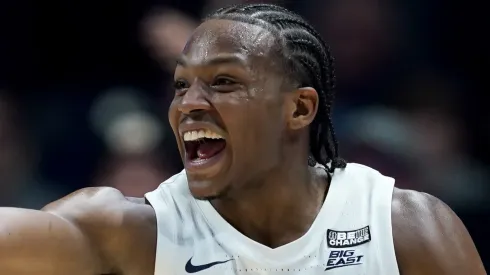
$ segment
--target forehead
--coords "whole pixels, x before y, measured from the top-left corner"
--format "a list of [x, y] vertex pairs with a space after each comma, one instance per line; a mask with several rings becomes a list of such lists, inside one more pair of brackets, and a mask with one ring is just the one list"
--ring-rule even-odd
[[235, 54], [242, 57], [247, 63], [251, 59], [270, 57], [272, 52], [276, 50], [276, 40], [270, 31], [260, 26], [250, 24], [231, 20], [213, 19], [204, 22], [196, 29], [183, 50], [183, 56], [187, 61], [197, 64], [203, 64], [218, 56], [225, 54]]

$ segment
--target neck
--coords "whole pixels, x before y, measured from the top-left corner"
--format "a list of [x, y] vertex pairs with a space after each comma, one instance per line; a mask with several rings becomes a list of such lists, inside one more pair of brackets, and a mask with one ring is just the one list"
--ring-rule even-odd
[[277, 247], [288, 243], [297, 239], [305, 234], [311, 226], [321, 208], [328, 185], [327, 174], [321, 169], [308, 167], [306, 158], [282, 158], [286, 160], [278, 167], [269, 172], [265, 177], [246, 186], [254, 186], [246, 190], [240, 190], [236, 196], [232, 195], [210, 201], [215, 209], [233, 226], [245, 235], [254, 240], [270, 247]]

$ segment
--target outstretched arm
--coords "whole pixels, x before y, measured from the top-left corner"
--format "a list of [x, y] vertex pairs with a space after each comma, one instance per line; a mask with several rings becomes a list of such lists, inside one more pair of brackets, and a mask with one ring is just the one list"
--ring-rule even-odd
[[14, 208], [0, 208], [0, 275], [6, 274], [17, 275], [67, 275], [124, 274], [138, 275], [143, 274], [153, 274], [154, 270], [156, 243], [156, 218], [153, 209], [139, 200], [125, 198], [121, 192], [112, 188], [104, 187], [100, 188], [86, 188], [73, 193], [64, 198], [49, 204], [40, 211]]
[[480, 275], [486, 275], [481, 259], [469, 234], [462, 222], [448, 206], [438, 199], [425, 193], [395, 189], [393, 196], [392, 211], [392, 219], [395, 250], [401, 275], [459, 275], [463, 274]]
[[79, 229], [70, 222], [54, 214], [41, 211], [12, 208], [0, 208], [0, 274], [22, 275], [26, 274], [53, 275], [71, 274], [78, 275], [91, 275], [100, 273], [100, 266], [86, 238]]

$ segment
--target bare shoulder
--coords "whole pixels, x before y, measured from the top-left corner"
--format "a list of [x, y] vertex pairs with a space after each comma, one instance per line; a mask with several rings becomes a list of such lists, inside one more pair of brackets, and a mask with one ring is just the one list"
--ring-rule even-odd
[[146, 204], [144, 198], [126, 198], [119, 190], [107, 187], [99, 188], [84, 188], [44, 207], [43, 211], [49, 212], [68, 220], [77, 226], [97, 247], [102, 258], [114, 269], [114, 273], [135, 274], [153, 274], [156, 246], [156, 217], [152, 207]]
[[428, 194], [410, 190], [394, 189], [392, 204], [392, 216], [393, 234], [396, 254], [400, 272], [405, 275], [417, 274], [423, 275], [428, 274], [486, 274], [483, 265], [473, 242], [467, 230], [459, 218], [445, 203], [433, 196]]

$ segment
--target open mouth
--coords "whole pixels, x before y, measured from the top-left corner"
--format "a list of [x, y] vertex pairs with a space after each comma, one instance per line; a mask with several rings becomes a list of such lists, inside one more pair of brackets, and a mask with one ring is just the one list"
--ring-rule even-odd
[[194, 163], [199, 163], [204, 162], [212, 158], [217, 155], [225, 149], [226, 145], [226, 140], [221, 136], [209, 130], [198, 130], [194, 131], [189, 131], [184, 133], [183, 136], [186, 155], [187, 160]]

